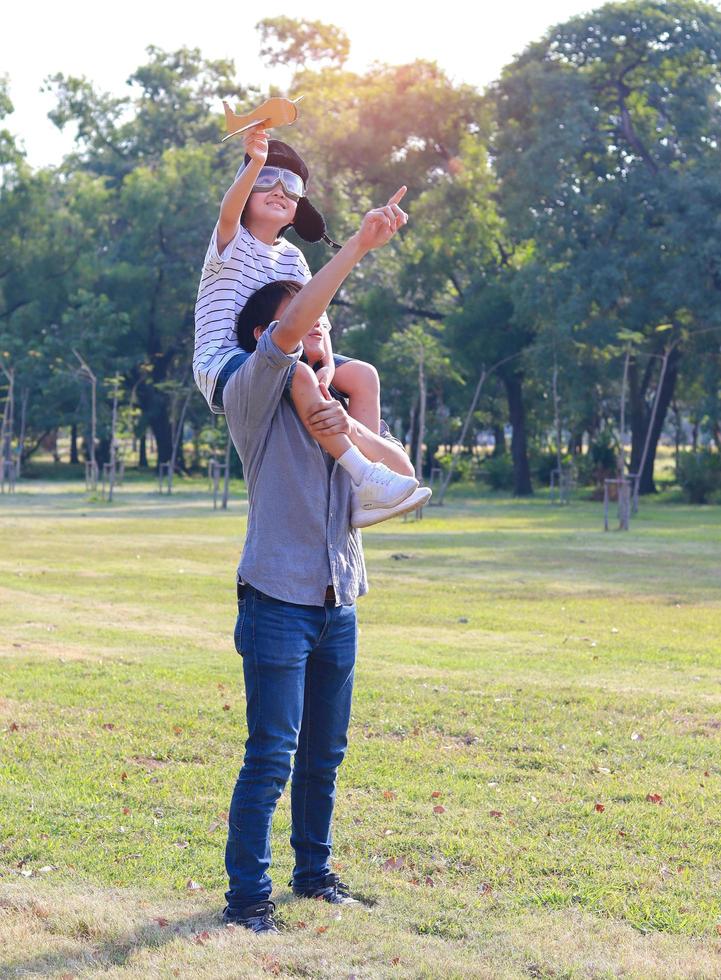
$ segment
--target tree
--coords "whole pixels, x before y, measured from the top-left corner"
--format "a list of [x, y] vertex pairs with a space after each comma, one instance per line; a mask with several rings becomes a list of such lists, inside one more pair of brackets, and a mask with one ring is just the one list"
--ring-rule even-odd
[[262, 42], [260, 53], [269, 66], [282, 65], [290, 65], [298, 67], [313, 63], [329, 62], [336, 67], [342, 67], [348, 57], [350, 46], [349, 38], [337, 27], [317, 21], [299, 20], [283, 16], [262, 19], [257, 26]]
[[[527, 277], [525, 307], [552, 313], [558, 326], [583, 342], [590, 333], [597, 345], [614, 344], [625, 329], [644, 336], [644, 350], [634, 354], [629, 365], [633, 468], [640, 465], [654, 402], [658, 406], [641, 479], [641, 492], [653, 491], [653, 457], [685, 348], [680, 335], [719, 321], [719, 291], [721, 287], [721, 243], [714, 225], [721, 206], [721, 183], [718, 154], [721, 126], [718, 87], [721, 82], [721, 14], [710, 5], [689, 0], [636, 0], [611, 4], [554, 28], [507, 67], [493, 92], [498, 128], [495, 147], [503, 213], [516, 237], [533, 241], [533, 276]], [[674, 344], [657, 401], [654, 391], [668, 338], [659, 328], [670, 323], [679, 342]]]

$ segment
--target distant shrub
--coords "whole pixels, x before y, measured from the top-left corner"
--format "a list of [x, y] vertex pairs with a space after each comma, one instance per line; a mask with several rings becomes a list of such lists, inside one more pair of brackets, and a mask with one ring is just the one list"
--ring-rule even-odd
[[480, 468], [480, 476], [492, 490], [509, 490], [513, 488], [513, 467], [510, 454], [504, 454], [496, 457], [490, 456], [485, 458]]
[[691, 503], [700, 504], [706, 503], [710, 495], [721, 489], [721, 457], [720, 453], [704, 450], [696, 453], [688, 452], [680, 454], [677, 469], [677, 479], [686, 497]]
[[[455, 466], [451, 482], [466, 481], [471, 481], [478, 478], [479, 465], [479, 461], [476, 457], [469, 453], [456, 454], [455, 461]], [[436, 461], [445, 474], [450, 469], [452, 457], [450, 453], [436, 455]]]
[[[531, 468], [538, 481], [542, 485], [549, 486], [551, 478], [551, 474], [558, 469], [558, 458], [556, 452], [548, 450], [543, 452], [538, 452], [531, 454], [530, 460]], [[574, 464], [576, 458], [566, 454], [562, 454], [561, 462], [564, 468]]]
[[613, 476], [617, 468], [617, 447], [612, 433], [608, 430], [602, 430], [589, 446], [588, 453], [595, 471], [605, 475], [600, 479]]

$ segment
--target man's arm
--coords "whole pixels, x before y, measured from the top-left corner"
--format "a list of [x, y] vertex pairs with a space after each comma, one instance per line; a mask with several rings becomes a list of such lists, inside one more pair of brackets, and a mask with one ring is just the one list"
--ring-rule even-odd
[[305, 334], [311, 329], [329, 304], [338, 289], [350, 272], [368, 252], [386, 244], [407, 220], [407, 216], [398, 205], [406, 190], [403, 186], [391, 198], [386, 206], [369, 211], [364, 217], [360, 228], [333, 257], [293, 298], [282, 314], [274, 333], [274, 340], [280, 349], [289, 353], [295, 350]]
[[249, 164], [227, 191], [221, 204], [217, 235], [217, 250], [220, 255], [237, 234], [242, 213], [260, 171], [266, 162], [268, 153], [268, 138], [265, 130], [255, 128], [244, 135], [245, 152], [251, 157]]
[[312, 436], [345, 433], [364, 456], [372, 462], [382, 462], [396, 473], [411, 476], [415, 475], [410, 459], [399, 442], [393, 438], [379, 435], [349, 415], [338, 401], [332, 398], [322, 384], [321, 391], [328, 400], [325, 405], [311, 413], [308, 420], [308, 428]]

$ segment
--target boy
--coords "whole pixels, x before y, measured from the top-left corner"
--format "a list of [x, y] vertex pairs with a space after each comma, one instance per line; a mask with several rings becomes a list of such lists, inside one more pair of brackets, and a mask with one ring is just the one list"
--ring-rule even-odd
[[[250, 294], [267, 282], [280, 279], [294, 279], [304, 284], [310, 277], [310, 272], [301, 251], [281, 235], [291, 224], [302, 239], [311, 242], [326, 240], [324, 219], [305, 196], [309, 175], [306, 164], [291, 147], [278, 140], [268, 140], [265, 130], [255, 129], [244, 136], [246, 156], [233, 184], [225, 194], [204, 263], [195, 310], [196, 329], [193, 368], [196, 382], [214, 412], [222, 413], [222, 389], [237, 361], [235, 321]], [[350, 414], [376, 432], [380, 423], [380, 398], [378, 374], [371, 365], [332, 354], [330, 339], [326, 332], [318, 379], [329, 386], [334, 377], [336, 386], [348, 395]], [[319, 319], [327, 332], [331, 328], [325, 312]]]

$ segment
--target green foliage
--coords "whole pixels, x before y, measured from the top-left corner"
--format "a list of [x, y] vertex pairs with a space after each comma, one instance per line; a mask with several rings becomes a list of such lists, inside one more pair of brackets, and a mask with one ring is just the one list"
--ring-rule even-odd
[[484, 480], [491, 490], [512, 490], [514, 486], [514, 480], [513, 463], [508, 453], [497, 456], [490, 455], [484, 458], [479, 470], [480, 478]]
[[481, 470], [481, 462], [478, 456], [471, 453], [466, 452], [453, 455], [449, 453], [436, 454], [436, 461], [446, 474], [452, 465], [452, 460], [454, 460], [454, 470], [451, 479], [451, 483], [475, 481], [479, 478]]
[[298, 66], [327, 61], [338, 67], [342, 67], [348, 57], [350, 49], [350, 41], [343, 31], [336, 27], [319, 21], [312, 21], [281, 16], [262, 19], [256, 26], [260, 34], [262, 43], [260, 54], [269, 66], [282, 65], [291, 65]]
[[708, 502], [709, 497], [721, 490], [721, 455], [717, 452], [705, 450], [696, 453], [686, 452], [679, 454], [677, 470], [677, 480], [682, 488], [687, 499], [693, 504], [703, 504]]

